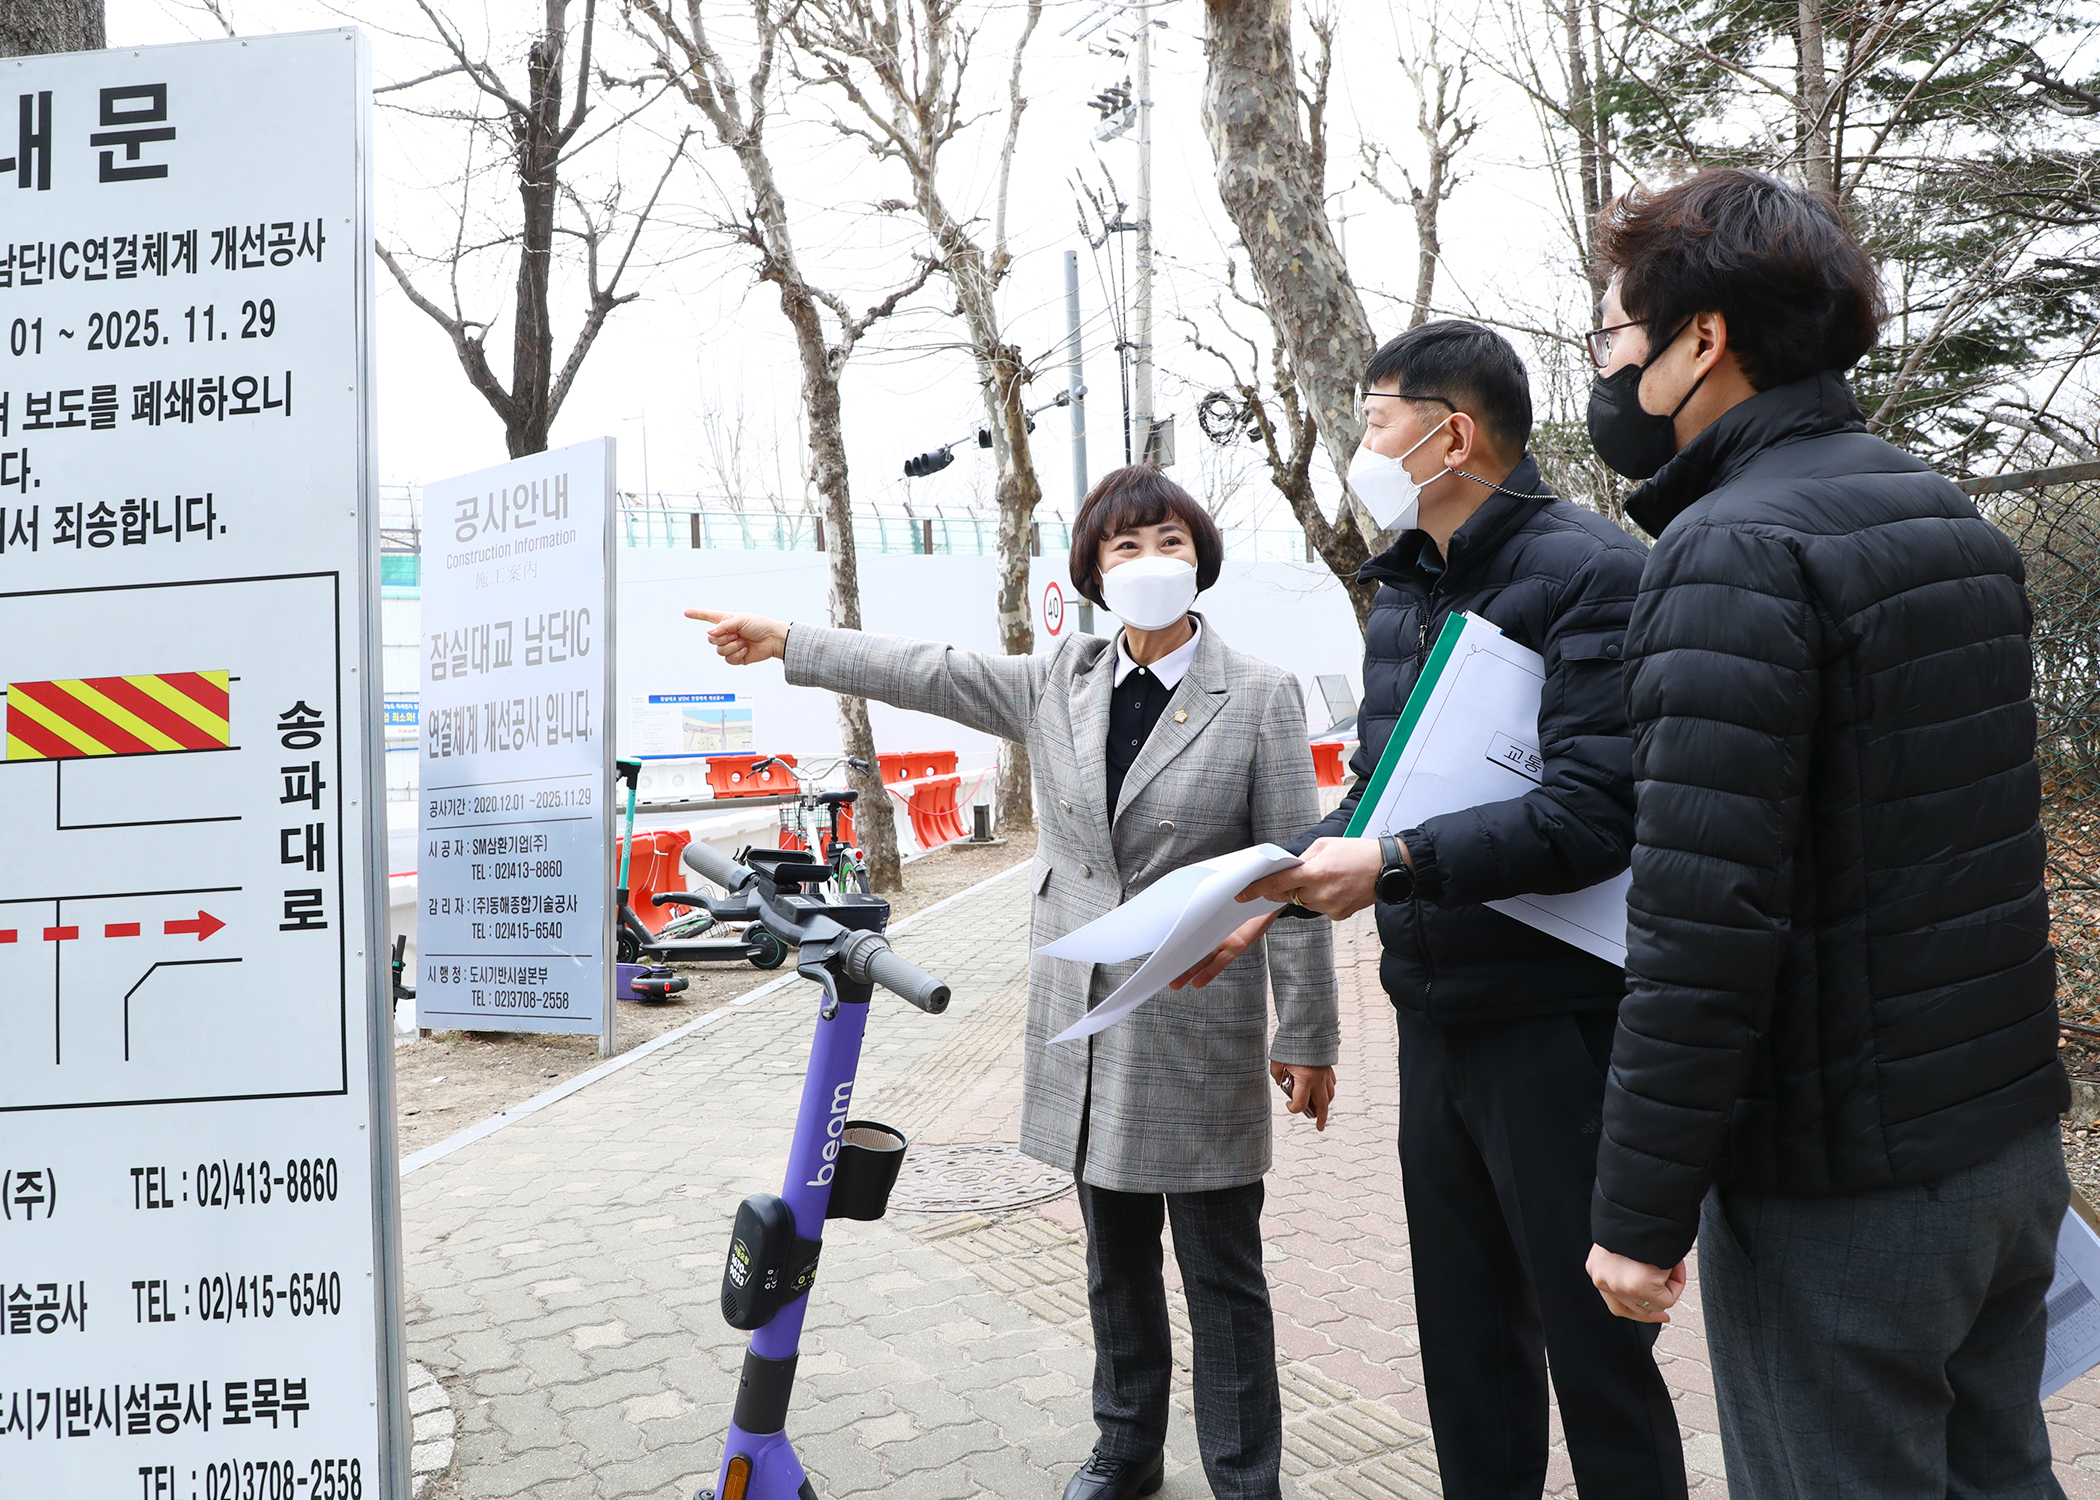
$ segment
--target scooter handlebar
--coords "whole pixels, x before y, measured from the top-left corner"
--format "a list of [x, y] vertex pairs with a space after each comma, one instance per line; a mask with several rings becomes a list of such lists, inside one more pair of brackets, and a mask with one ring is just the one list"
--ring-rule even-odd
[[950, 1003], [951, 991], [946, 984], [902, 957], [884, 943], [879, 947], [870, 945], [865, 954], [853, 967], [866, 966], [866, 979], [897, 994], [929, 1014], [942, 1014]]
[[711, 881], [732, 893], [743, 889], [756, 878], [753, 871], [705, 843], [695, 842], [688, 845], [683, 852], [684, 863]]

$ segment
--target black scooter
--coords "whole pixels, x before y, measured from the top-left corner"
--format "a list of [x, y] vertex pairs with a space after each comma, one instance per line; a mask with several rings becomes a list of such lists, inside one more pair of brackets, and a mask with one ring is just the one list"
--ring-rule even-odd
[[[626, 824], [616, 896], [618, 919], [616, 929], [616, 958], [626, 964], [725, 963], [747, 962], [763, 971], [779, 967], [786, 958], [786, 947], [760, 924], [754, 921], [734, 937], [684, 937], [675, 932], [676, 923], [661, 933], [652, 933], [632, 909], [628, 879], [641, 761], [623, 759], [616, 762], [618, 779], [627, 783]], [[659, 893], [651, 904], [699, 906], [700, 902], [673, 902], [667, 898], [685, 893]]]

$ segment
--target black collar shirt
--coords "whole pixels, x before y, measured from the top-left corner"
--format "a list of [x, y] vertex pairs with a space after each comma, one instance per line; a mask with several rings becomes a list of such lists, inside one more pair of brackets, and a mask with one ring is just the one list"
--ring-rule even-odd
[[1111, 695], [1106, 770], [1107, 807], [1113, 824], [1124, 780], [1193, 660], [1200, 635], [1200, 624], [1190, 641], [1149, 667], [1133, 663], [1120, 637], [1117, 644], [1116, 682]]

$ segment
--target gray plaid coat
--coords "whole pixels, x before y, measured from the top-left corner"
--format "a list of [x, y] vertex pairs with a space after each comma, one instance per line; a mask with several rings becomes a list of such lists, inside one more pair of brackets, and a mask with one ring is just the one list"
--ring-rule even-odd
[[[786, 679], [938, 715], [1027, 745], [1033, 770], [1040, 832], [1033, 886], [1032, 947], [1048, 943], [1102, 915], [1174, 868], [1266, 841], [1282, 843], [1317, 821], [1315, 782], [1297, 685], [1279, 668], [1227, 648], [1205, 621], [1194, 660], [1125, 780], [1118, 809], [1106, 808], [1106, 744], [1114, 665], [1114, 641], [1082, 634], [1044, 655], [1000, 656], [963, 651], [934, 642], [795, 624], [785, 647]], [[1049, 1041], [1133, 973], [1138, 961], [1099, 966], [1033, 956], [1026, 1027], [1022, 1147], [1041, 1162], [1073, 1169], [1093, 1186], [1125, 1192], [1194, 1192], [1242, 1185], [1264, 1176], [1271, 1162], [1271, 1060], [1310, 1066], [1332, 1065], [1338, 1050], [1337, 994], [1328, 921], [1285, 919], [1204, 990], [1166, 991], [1094, 1039], [1052, 1046]], [[1277, 1029], [1268, 1037], [1267, 990], [1274, 990]]]

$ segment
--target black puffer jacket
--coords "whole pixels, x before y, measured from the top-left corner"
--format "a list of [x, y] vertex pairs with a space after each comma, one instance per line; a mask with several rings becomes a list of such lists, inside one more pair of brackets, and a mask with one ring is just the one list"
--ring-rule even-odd
[[1472, 611], [1545, 658], [1547, 677], [1540, 711], [1541, 786], [1521, 798], [1430, 819], [1409, 847], [1417, 868], [1419, 900], [1376, 908], [1382, 945], [1381, 980], [1393, 1002], [1444, 1023], [1615, 1007], [1624, 991], [1622, 970], [1481, 904], [1522, 894], [1582, 890], [1625, 869], [1631, 837], [1632, 803], [1621, 666], [1623, 633], [1645, 558], [1642, 546], [1612, 522], [1551, 496], [1528, 455], [1497, 492], [1453, 535], [1447, 567], [1440, 573], [1421, 566], [1425, 534], [1415, 531], [1365, 566], [1360, 576], [1381, 582], [1368, 624], [1354, 786], [1340, 807], [1296, 844], [1300, 851], [1318, 836], [1342, 834], [1449, 614]]
[[1627, 993], [1613, 1055], [1592, 1221], [1598, 1243], [1653, 1265], [1673, 1266], [1691, 1245], [1708, 1181], [1784, 1195], [1831, 1195], [1924, 1181], [1981, 1161], [2068, 1106], [2068, 1084], [2056, 1056], [2055, 976], [2045, 896], [2027, 603], [2018, 553], [1952, 484], [1866, 431], [1846, 382], [1832, 373], [1762, 392], [1724, 414], [1633, 497], [1629, 512], [1660, 537], [1643, 579], [1626, 646], [1638, 806]]

